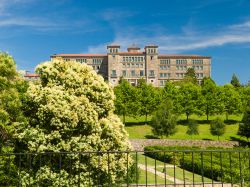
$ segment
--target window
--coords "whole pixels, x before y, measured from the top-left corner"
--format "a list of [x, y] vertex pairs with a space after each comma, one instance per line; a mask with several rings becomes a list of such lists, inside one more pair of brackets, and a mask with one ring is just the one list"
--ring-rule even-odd
[[130, 68], [130, 63], [129, 64], [128, 62], [127, 67]]
[[203, 66], [200, 66], [200, 70], [203, 70]]
[[160, 64], [170, 64], [170, 59], [161, 59], [160, 62]]
[[122, 73], [123, 76], [126, 77], [126, 70], [123, 70]]
[[160, 86], [164, 86], [164, 81], [162, 80], [160, 80]]
[[140, 64], [140, 68], [143, 68], [143, 64]]
[[180, 65], [185, 64], [187, 64], [187, 60], [185, 59], [177, 59], [176, 62], [176, 64]]
[[139, 64], [137, 62], [136, 64], [136, 68], [139, 68]]
[[144, 76], [144, 71], [142, 70], [140, 70], [140, 76]]
[[112, 70], [112, 72], [111, 76], [114, 76], [115, 78], [116, 74], [116, 70]]
[[131, 76], [135, 77], [133, 76], [135, 76], [135, 71], [133, 69], [131, 72]]
[[123, 64], [123, 68], [126, 68], [126, 64], [124, 62]]
[[193, 64], [203, 64], [203, 59], [194, 59], [192, 60]]
[[76, 59], [76, 62], [85, 63], [86, 63], [86, 59]]
[[102, 59], [99, 59], [93, 58], [93, 64], [101, 64], [102, 63]]
[[154, 70], [150, 70], [149, 76], [154, 77]]
[[151, 60], [153, 60], [153, 56], [150, 56]]

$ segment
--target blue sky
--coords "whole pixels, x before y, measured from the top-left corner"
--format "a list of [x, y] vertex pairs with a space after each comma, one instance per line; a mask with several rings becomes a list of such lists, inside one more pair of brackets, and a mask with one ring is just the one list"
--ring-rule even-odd
[[230, 82], [233, 72], [237, 75], [242, 83], [247, 83], [250, 77], [250, 0], [244, 0], [135, 0], [41, 0], [0, 0], [0, 50], [8, 52], [15, 58], [18, 68], [32, 71], [36, 65], [44, 61], [49, 60], [50, 55], [57, 53], [106, 53], [106, 45], [112, 43], [120, 44], [124, 50], [130, 45], [135, 43], [141, 47], [147, 44], [155, 44], [159, 45], [159, 51], [163, 54], [198, 54], [212, 57], [212, 78], [219, 84], [225, 84]]

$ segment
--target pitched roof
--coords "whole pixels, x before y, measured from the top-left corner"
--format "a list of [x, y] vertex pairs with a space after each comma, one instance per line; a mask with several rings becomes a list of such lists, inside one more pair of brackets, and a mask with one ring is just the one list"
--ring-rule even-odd
[[51, 55], [51, 57], [104, 57], [108, 55], [105, 54], [53, 54], [55, 55]]

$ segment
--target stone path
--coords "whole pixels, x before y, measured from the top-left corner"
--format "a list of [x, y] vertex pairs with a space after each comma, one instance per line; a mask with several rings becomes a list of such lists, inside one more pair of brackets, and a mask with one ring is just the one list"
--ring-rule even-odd
[[[165, 178], [165, 173], [160, 172], [156, 170], [155, 172], [155, 168], [150, 166], [146, 166], [148, 167], [146, 169], [145, 165], [141, 164], [138, 164], [138, 166], [140, 169], [145, 170], [147, 169], [147, 171], [157, 175], [163, 178]], [[166, 175], [166, 179], [173, 182], [182, 184], [185, 183], [181, 180], [180, 180], [168, 175]]]

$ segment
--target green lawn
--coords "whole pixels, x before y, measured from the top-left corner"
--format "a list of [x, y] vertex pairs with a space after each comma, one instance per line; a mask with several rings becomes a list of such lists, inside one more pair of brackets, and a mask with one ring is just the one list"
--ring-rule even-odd
[[[206, 116], [199, 116], [193, 115], [189, 118], [192, 119], [197, 120], [197, 121], [199, 125], [199, 135], [195, 135], [191, 136], [186, 134], [187, 128], [185, 118], [185, 116], [183, 115], [179, 117], [177, 129], [177, 133], [172, 136], [167, 137], [169, 139], [181, 139], [185, 140], [187, 139], [200, 140], [205, 139], [214, 140], [218, 140], [218, 136], [212, 136], [209, 131], [210, 127], [209, 122], [206, 121]], [[133, 139], [137, 139], [154, 138], [150, 126], [146, 124], [145, 119], [145, 117], [141, 117], [135, 118], [127, 117], [125, 127], [129, 135], [129, 138]], [[224, 135], [219, 138], [221, 140], [232, 140], [232, 138], [236, 138], [237, 139], [241, 138], [241, 137], [237, 135], [239, 122], [241, 120], [242, 116], [230, 116], [228, 122], [226, 122], [226, 131]], [[210, 121], [214, 119], [218, 116], [214, 116], [210, 117]], [[225, 119], [225, 116], [219, 116], [224, 119]], [[152, 117], [148, 117], [149, 120]], [[146, 122], [150, 124], [150, 121]]]
[[[174, 182], [170, 180], [168, 180], [168, 176], [175, 177], [175, 178], [184, 182], [185, 179], [185, 183], [193, 183], [193, 178], [194, 180], [194, 182], [202, 182], [202, 176], [195, 174], [177, 167], [174, 168], [173, 165], [166, 164], [166, 176], [167, 174], [166, 180], [166, 184], [173, 184]], [[139, 179], [138, 184], [146, 184], [146, 175], [147, 177], [147, 183], [150, 184], [155, 184], [157, 181], [157, 184], [165, 184], [165, 178], [156, 175], [156, 179], [155, 181], [155, 176], [153, 173], [144, 171], [146, 170], [140, 170], [139, 173]], [[141, 164], [146, 165], [146, 161], [147, 162], [147, 166], [155, 169], [158, 171], [163, 172], [164, 167], [164, 163], [160, 161], [156, 160], [153, 159], [149, 157], [145, 157], [144, 155], [140, 154], [138, 154], [138, 161], [137, 159], [138, 164]], [[210, 181], [212, 180], [205, 177], [203, 178], [204, 182], [212, 182]]]

